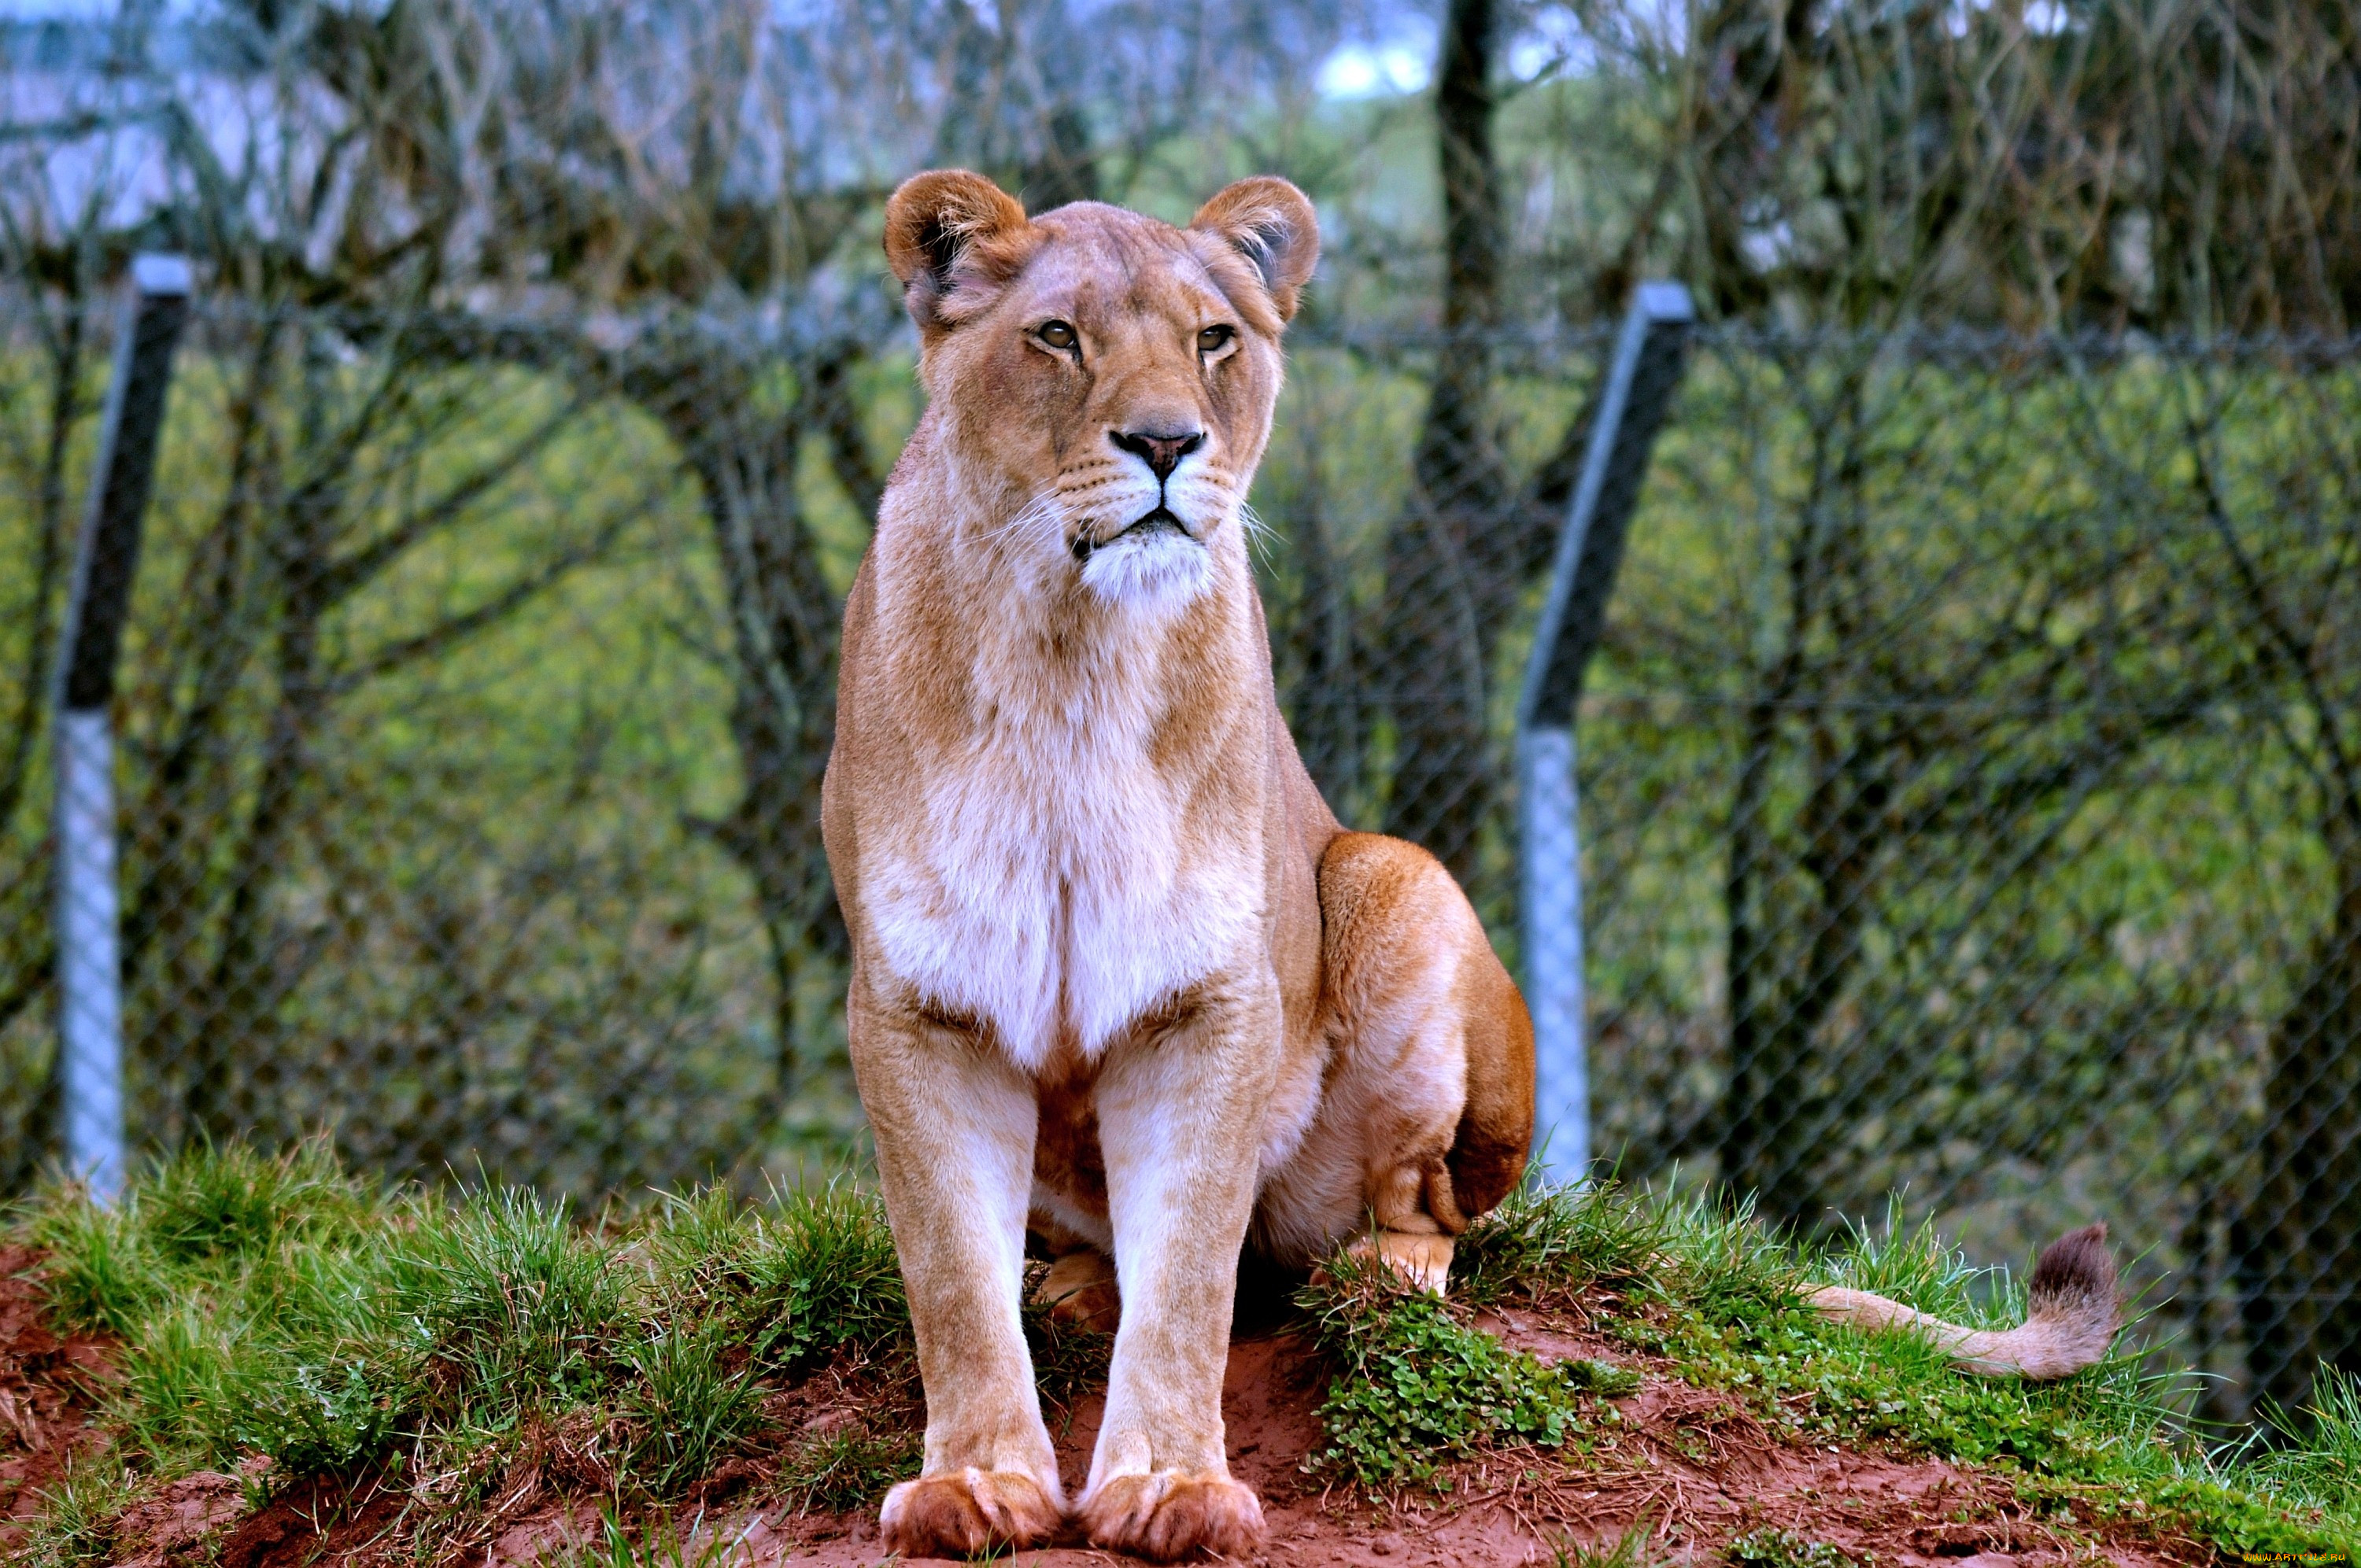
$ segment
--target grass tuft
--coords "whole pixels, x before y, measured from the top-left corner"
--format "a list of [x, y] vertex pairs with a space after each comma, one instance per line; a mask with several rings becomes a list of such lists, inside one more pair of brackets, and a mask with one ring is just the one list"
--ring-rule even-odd
[[753, 1430], [761, 1416], [761, 1388], [735, 1352], [737, 1340], [727, 1319], [708, 1317], [667, 1327], [661, 1324], [630, 1351], [627, 1359], [636, 1379], [629, 1398], [630, 1408], [640, 1417], [644, 1434], [633, 1444], [625, 1468], [637, 1484], [658, 1497], [674, 1496], [694, 1483]]
[[271, 1252], [285, 1238], [318, 1239], [348, 1232], [368, 1208], [365, 1194], [339, 1168], [325, 1141], [313, 1138], [272, 1158], [242, 1145], [197, 1148], [164, 1162], [139, 1190], [140, 1224], [148, 1244], [167, 1264], [183, 1264], [218, 1257], [256, 1258]]
[[740, 1559], [739, 1542], [719, 1532], [700, 1530], [701, 1515], [683, 1532], [669, 1515], [661, 1517], [633, 1536], [609, 1508], [601, 1511], [599, 1531], [591, 1541], [556, 1551], [544, 1549], [537, 1556], [537, 1568], [720, 1568]]
[[512, 1188], [470, 1197], [451, 1209], [428, 1211], [395, 1250], [391, 1271], [392, 1308], [402, 1339], [417, 1359], [421, 1413], [427, 1421], [483, 1424], [526, 1404], [559, 1412], [590, 1403], [612, 1385], [636, 1326], [624, 1309], [625, 1280], [609, 1246], [570, 1223], [565, 1206]]
[[44, 1496], [42, 1510], [30, 1522], [19, 1544], [24, 1568], [91, 1568], [115, 1561], [115, 1522], [137, 1494], [137, 1477], [132, 1470], [102, 1455], [69, 1464], [60, 1479]]
[[2324, 1509], [2338, 1507], [2354, 1508], [2361, 1498], [2361, 1377], [2323, 1365], [2315, 1375], [2312, 1403], [2299, 1420], [2274, 1411], [2269, 1420], [2279, 1441], [2268, 1446], [2257, 1445], [2248, 1451], [2248, 1462], [2255, 1474], [2286, 1495]]
[[[370, 1192], [341, 1177], [323, 1146], [308, 1146], [273, 1160], [240, 1147], [193, 1150], [144, 1172], [112, 1210], [67, 1187], [44, 1191], [23, 1212], [18, 1234], [48, 1252], [44, 1289], [61, 1320], [118, 1335], [120, 1370], [101, 1415], [142, 1485], [266, 1454], [275, 1484], [398, 1462], [416, 1489], [418, 1530], [478, 1500], [521, 1466], [603, 1476], [618, 1505], [659, 1506], [682, 1496], [762, 1428], [767, 1394], [830, 1365], [853, 1391], [886, 1387], [898, 1411], [915, 1357], [889, 1231], [878, 1201], [844, 1180], [748, 1207], [713, 1190], [682, 1195], [631, 1224], [586, 1228], [561, 1206], [511, 1189], [455, 1195]], [[835, 1498], [878, 1486], [916, 1459], [916, 1437], [849, 1435], [789, 1456], [783, 1484]], [[110, 1549], [93, 1530], [122, 1503], [86, 1474], [59, 1494], [40, 1539], [60, 1564]]]
[[777, 1192], [763, 1210], [737, 1210], [724, 1193], [707, 1193], [670, 1203], [650, 1240], [660, 1271], [678, 1289], [708, 1298], [746, 1333], [754, 1358], [788, 1373], [806, 1369], [845, 1349], [886, 1360], [913, 1352], [906, 1303], [883, 1202], [840, 1176], [817, 1190]]
[[856, 1423], [820, 1435], [803, 1446], [781, 1473], [777, 1488], [791, 1507], [800, 1510], [846, 1511], [874, 1506], [892, 1484], [917, 1475], [923, 1444], [917, 1430], [878, 1431]]
[[1592, 1547], [1572, 1540], [1563, 1541], [1554, 1551], [1554, 1568], [1651, 1568], [1664, 1559], [1655, 1548], [1650, 1523], [1644, 1515], [1614, 1541]]
[[1453, 1296], [1475, 1305], [1488, 1306], [1510, 1298], [1569, 1292], [1599, 1284], [1614, 1287], [1643, 1276], [1666, 1245], [1664, 1211], [1616, 1183], [1588, 1189], [1583, 1201], [1575, 1201], [1528, 1179], [1457, 1241], [1453, 1267]]

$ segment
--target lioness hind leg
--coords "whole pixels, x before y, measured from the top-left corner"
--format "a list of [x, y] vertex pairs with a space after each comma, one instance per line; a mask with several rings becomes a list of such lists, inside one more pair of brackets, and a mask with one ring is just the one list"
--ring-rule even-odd
[[1036, 1300], [1048, 1306], [1052, 1319], [1059, 1322], [1111, 1333], [1119, 1326], [1120, 1299], [1114, 1262], [1094, 1247], [1084, 1246], [1060, 1255], [1053, 1261], [1036, 1291]]
[[1267, 1185], [1257, 1223], [1265, 1245], [1277, 1255], [1304, 1258], [1351, 1234], [1373, 1213], [1378, 1233], [1370, 1248], [1427, 1288], [1441, 1288], [1450, 1263], [1451, 1238], [1504, 1197], [1521, 1173], [1532, 1129], [1533, 1073], [1531, 1029], [1524, 1006], [1466, 897], [1439, 861], [1411, 843], [1377, 835], [1346, 833], [1329, 845], [1319, 870], [1324, 989], [1335, 1052], [1315, 1124], [1288, 1165]]

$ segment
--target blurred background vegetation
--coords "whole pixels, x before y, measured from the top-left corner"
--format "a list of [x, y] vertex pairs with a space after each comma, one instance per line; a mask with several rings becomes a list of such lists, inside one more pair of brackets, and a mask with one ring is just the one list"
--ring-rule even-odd
[[2301, 1398], [2321, 1359], [2361, 1371], [2361, 8], [2349, 0], [1607, 0], [1567, 5], [708, 0], [137, 0], [0, 20], [0, 1184], [34, 1180], [55, 1131], [48, 848], [49, 680], [127, 257], [169, 248], [197, 259], [203, 296], [177, 380], [118, 701], [136, 1132], [149, 1146], [331, 1127], [349, 1161], [393, 1176], [517, 1179], [588, 1201], [859, 1157], [840, 1006], [844, 946], [817, 836], [840, 602], [915, 400], [909, 337], [876, 247], [884, 195], [921, 167], [981, 168], [1039, 208], [1094, 197], [1180, 219], [1230, 177], [1281, 172], [1316, 199], [1325, 244], [1257, 505], [1276, 532], [1260, 557], [1284, 701], [1312, 770], [1342, 814], [1426, 842], [1458, 871], [1514, 958], [1510, 710], [1536, 598], [1576, 470], [1598, 357], [1636, 280], [1686, 281], [1706, 323], [1648, 487], [1580, 723], [1598, 1147], [1632, 1178], [1729, 1184], [1799, 1228], [1933, 1211], [1982, 1257], [2015, 1260], [2064, 1223], [2105, 1216], [2138, 1260], [2150, 1341], [2217, 1416]]

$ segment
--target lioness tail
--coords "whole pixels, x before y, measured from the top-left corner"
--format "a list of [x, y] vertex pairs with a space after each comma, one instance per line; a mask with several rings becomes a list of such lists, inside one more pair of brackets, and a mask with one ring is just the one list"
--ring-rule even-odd
[[1986, 1376], [2017, 1376], [2031, 1380], [2055, 1379], [2081, 1370], [2103, 1359], [2119, 1324], [2116, 1265], [2106, 1245], [2106, 1225], [2097, 1223], [2055, 1240], [2038, 1257], [2030, 1285], [2027, 1321], [2016, 1328], [1997, 1332], [1969, 1330], [1920, 1312], [1882, 1296], [1839, 1287], [1823, 1287], [1806, 1298], [1825, 1317], [1871, 1329], [1911, 1327], [1925, 1332], [1962, 1369]]

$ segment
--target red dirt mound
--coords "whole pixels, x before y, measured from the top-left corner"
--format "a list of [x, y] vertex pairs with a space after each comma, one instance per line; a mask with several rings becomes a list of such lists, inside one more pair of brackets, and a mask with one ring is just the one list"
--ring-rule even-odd
[[98, 1387], [114, 1375], [111, 1345], [102, 1338], [85, 1335], [59, 1336], [47, 1323], [38, 1273], [41, 1255], [20, 1245], [0, 1245], [0, 1556], [8, 1555], [23, 1533], [19, 1521], [36, 1512], [41, 1497], [63, 1474], [70, 1461], [102, 1451], [106, 1442], [92, 1422]]
[[[1486, 1327], [1544, 1359], [1590, 1357], [1635, 1366], [1642, 1385], [1593, 1428], [1589, 1453], [1525, 1450], [1473, 1460], [1448, 1472], [1446, 1491], [1407, 1491], [1386, 1502], [1328, 1485], [1304, 1464], [1323, 1442], [1316, 1410], [1326, 1372], [1305, 1342], [1286, 1331], [1241, 1337], [1232, 1347], [1224, 1397], [1233, 1472], [1260, 1492], [1270, 1533], [1256, 1562], [1297, 1568], [1395, 1568], [1554, 1563], [1566, 1546], [1601, 1546], [1644, 1529], [1667, 1556], [1711, 1561], [1741, 1534], [1775, 1528], [1885, 1568], [2039, 1568], [2105, 1562], [2118, 1568], [2180, 1568], [2208, 1557], [2192, 1546], [2142, 1539], [2118, 1524], [2036, 1519], [2003, 1476], [1904, 1455], [1796, 1445], [1775, 1435], [1737, 1398], [1692, 1387], [1587, 1329], [1578, 1315], [1521, 1310], [1484, 1320]], [[558, 1425], [521, 1449], [489, 1504], [463, 1519], [436, 1505], [432, 1482], [388, 1474], [289, 1486], [247, 1512], [251, 1486], [235, 1475], [194, 1475], [144, 1495], [119, 1522], [116, 1560], [144, 1568], [305, 1568], [317, 1563], [383, 1566], [417, 1560], [409, 1527], [434, 1514], [438, 1568], [539, 1568], [596, 1541], [614, 1478], [603, 1461], [612, 1433]], [[867, 1568], [884, 1560], [873, 1506], [847, 1514], [798, 1511], [777, 1494], [781, 1459], [824, 1428], [857, 1421], [884, 1431], [914, 1420], [911, 1388], [841, 1369], [769, 1400], [767, 1436], [709, 1476], [675, 1519], [689, 1532], [678, 1560], [699, 1568]], [[21, 1517], [68, 1454], [101, 1445], [89, 1422], [89, 1379], [107, 1372], [107, 1347], [93, 1340], [60, 1340], [41, 1326], [30, 1280], [0, 1280], [0, 1448], [1, 1495]], [[1102, 1396], [1084, 1395], [1052, 1423], [1070, 1489], [1079, 1486], [1104, 1408]], [[1110, 1568], [1130, 1562], [1075, 1541], [1014, 1560], [1043, 1568]], [[11, 1277], [37, 1261], [21, 1252], [0, 1254]]]
[[[1563, 1545], [1607, 1545], [1642, 1524], [1672, 1552], [1704, 1557], [1750, 1531], [1778, 1527], [1887, 1568], [2031, 1568], [2093, 1560], [2138, 1568], [2205, 1561], [2205, 1554], [2082, 1530], [2070, 1536], [2026, 1515], [2005, 1480], [1934, 1461], [1797, 1447], [1776, 1440], [1735, 1399], [1646, 1371], [1641, 1390], [1616, 1403], [1622, 1423], [1579, 1461], [1530, 1452], [1461, 1466], [1447, 1497], [1408, 1492], [1386, 1508], [1323, 1486], [1302, 1467], [1322, 1439], [1315, 1410], [1324, 1373], [1301, 1340], [1285, 1334], [1234, 1343], [1224, 1394], [1233, 1472], [1261, 1493], [1269, 1530], [1259, 1562], [1293, 1568], [1446, 1568], [1554, 1563]], [[784, 1518], [755, 1507], [707, 1527], [737, 1547], [730, 1560], [751, 1568], [869, 1568], [883, 1556], [873, 1518]], [[1521, 1315], [1487, 1325], [1546, 1360], [1566, 1354], [1633, 1363], [1628, 1350]], [[1085, 1472], [1102, 1402], [1082, 1401], [1060, 1441], [1061, 1471], [1071, 1487]], [[1110, 1568], [1134, 1561], [1077, 1544], [1014, 1558], [1029, 1568]]]

